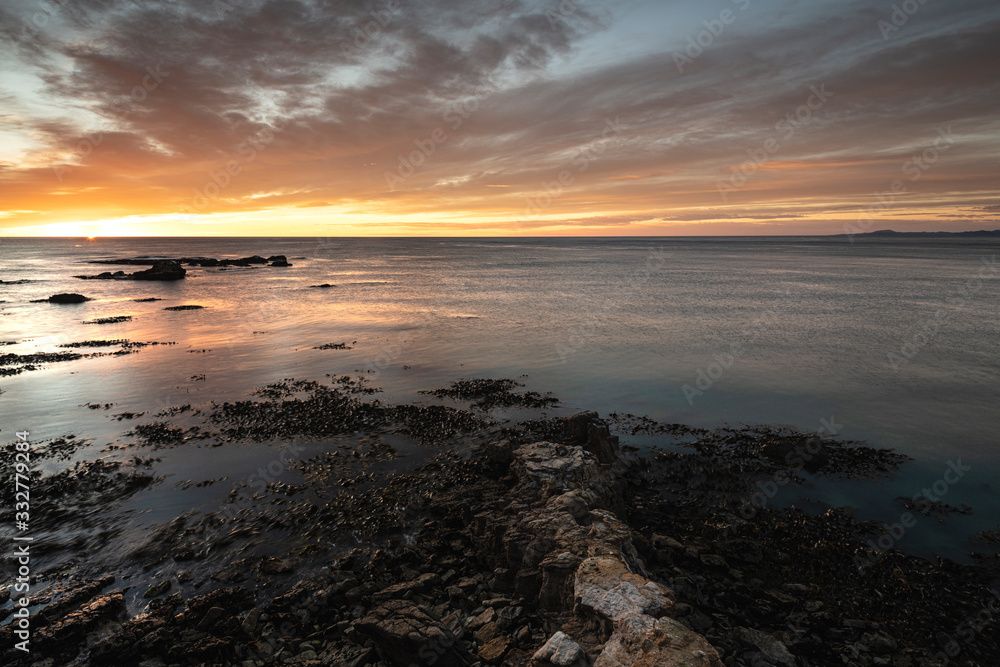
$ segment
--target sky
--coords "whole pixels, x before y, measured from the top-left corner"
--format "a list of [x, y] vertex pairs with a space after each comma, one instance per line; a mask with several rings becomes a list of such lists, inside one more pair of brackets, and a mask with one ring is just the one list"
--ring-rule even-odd
[[993, 0], [653, 0], [463, 0], [5, 0], [0, 10], [0, 236], [478, 236], [785, 235], [854, 233], [884, 229], [906, 231], [994, 229], [1000, 227], [1000, 4]]

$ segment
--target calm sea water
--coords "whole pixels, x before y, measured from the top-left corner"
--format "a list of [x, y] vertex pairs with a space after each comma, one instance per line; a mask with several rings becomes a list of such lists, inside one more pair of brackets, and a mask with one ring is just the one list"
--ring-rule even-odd
[[[18, 341], [3, 352], [55, 351], [60, 343], [102, 338], [176, 342], [177, 346], [148, 348], [137, 354], [64, 363], [0, 380], [0, 440], [14, 440], [13, 431], [27, 429], [36, 440], [72, 434], [93, 439], [90, 457], [110, 443], [124, 442], [129, 425], [85, 406], [88, 402], [115, 403], [112, 413], [238, 399], [255, 387], [287, 377], [318, 379], [366, 371], [388, 400], [422, 401], [418, 392], [469, 377], [524, 377], [528, 389], [554, 393], [566, 409], [629, 412], [692, 425], [789, 424], [810, 432], [832, 422], [843, 436], [897, 449], [915, 458], [894, 479], [880, 483], [814, 481], [784, 494], [779, 501], [855, 506], [859, 517], [896, 521], [904, 510], [893, 498], [912, 495], [943, 477], [950, 460], [973, 466], [941, 499], [951, 505], [969, 504], [975, 512], [940, 522], [920, 516], [899, 547], [962, 559], [973, 547], [971, 533], [1000, 524], [998, 409], [1000, 405], [1000, 290], [996, 260], [1000, 245], [994, 241], [934, 239], [844, 241], [810, 238], [614, 239], [278, 239], [1, 239], [0, 279], [32, 282], [0, 286], [0, 340]], [[71, 276], [124, 268], [87, 265], [88, 260], [140, 255], [237, 257], [286, 254], [294, 267], [245, 270], [188, 269], [188, 279], [172, 283], [80, 281]], [[169, 479], [207, 478], [224, 471], [235, 480], [272, 455], [218, 448], [164, 452], [157, 471]], [[165, 482], [128, 500], [138, 530], [224, 496], [228, 489], [184, 490]], [[61, 292], [80, 292], [95, 299], [75, 307], [28, 303]], [[83, 320], [131, 314], [131, 323], [86, 326]], [[313, 350], [318, 344], [355, 341], [351, 350]], [[201, 311], [168, 312], [164, 306], [202, 304]], [[133, 299], [152, 296], [164, 300], [137, 304]]]

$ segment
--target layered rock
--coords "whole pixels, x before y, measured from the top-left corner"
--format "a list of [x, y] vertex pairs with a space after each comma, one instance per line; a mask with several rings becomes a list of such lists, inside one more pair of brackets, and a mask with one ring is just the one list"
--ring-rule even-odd
[[[670, 665], [721, 666], [718, 654], [705, 638], [669, 617], [674, 607], [673, 595], [667, 587], [650, 580], [637, 551], [631, 529], [614, 513], [622, 509], [622, 482], [618, 474], [626, 465], [619, 453], [618, 443], [591, 412], [567, 418], [564, 425], [571, 441], [579, 444], [532, 443], [513, 449], [510, 470], [518, 479], [510, 497], [534, 499], [533, 507], [512, 503], [512, 518], [505, 526], [488, 522], [496, 514], [477, 515], [474, 531], [484, 536], [484, 550], [502, 554], [501, 564], [516, 572], [516, 593], [555, 617], [562, 614], [563, 624], [532, 657], [533, 666], [594, 664], [609, 667], [621, 665]], [[582, 623], [593, 650], [588, 652], [566, 631], [573, 618]]]

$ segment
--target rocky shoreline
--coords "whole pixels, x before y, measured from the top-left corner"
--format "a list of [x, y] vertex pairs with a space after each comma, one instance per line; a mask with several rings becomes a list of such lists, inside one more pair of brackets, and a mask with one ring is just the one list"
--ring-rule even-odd
[[[325, 501], [307, 499], [309, 488], [347, 481], [347, 470], [329, 456], [304, 461], [304, 486], [269, 485], [269, 492], [289, 498], [272, 513], [237, 511], [173, 522], [134, 553], [146, 570], [172, 559], [186, 568], [174, 577], [142, 586], [150, 608], [137, 616], [127, 614], [126, 596], [137, 584], [108, 575], [59, 585], [47, 606], [32, 616], [31, 655], [16, 651], [12, 625], [0, 628], [2, 664], [183, 665], [514, 665], [596, 667], [635, 665], [987, 665], [1000, 661], [997, 560], [985, 556], [966, 566], [943, 560], [936, 564], [893, 550], [875, 552], [866, 541], [885, 527], [857, 521], [841, 509], [815, 515], [754, 501], [760, 485], [783, 471], [793, 479], [801, 464], [789, 465], [789, 452], [809, 455], [815, 473], [850, 477], [889, 474], [903, 459], [887, 451], [777, 429], [701, 430], [613, 415], [609, 423], [620, 432], [673, 432], [693, 451], [658, 451], [647, 457], [620, 441], [594, 412], [490, 428], [487, 411], [494, 405], [540, 405], [538, 394], [514, 394], [512, 381], [464, 381], [430, 394], [480, 403], [470, 410], [428, 406], [391, 406], [361, 399], [373, 390], [340, 377], [331, 391], [309, 382], [283, 383], [257, 392], [263, 400], [218, 406], [207, 419], [219, 432], [187, 431], [159, 422], [135, 429], [149, 446], [171, 447], [190, 438], [257, 439], [374, 430], [381, 424], [397, 424], [432, 448], [480, 433], [466, 457], [443, 451], [410, 474], [396, 477], [387, 484]], [[287, 551], [277, 555], [252, 554], [211, 575], [210, 592], [194, 595], [186, 582], [206, 580], [211, 546], [237, 552], [235, 539], [273, 528], [281, 515], [288, 524]], [[348, 553], [326, 559], [322, 542], [358, 532], [374, 537]], [[355, 448], [353, 461], [391, 456], [391, 447]], [[127, 492], [134, 491], [130, 476], [116, 470]], [[209, 525], [216, 536], [191, 541]], [[309, 572], [304, 563], [319, 559], [324, 567]], [[304, 389], [314, 393], [301, 401], [291, 395]], [[192, 413], [191, 406], [181, 406], [171, 414]], [[350, 483], [365, 486], [365, 472]]]
[[91, 264], [139, 266], [147, 266], [151, 268], [129, 274], [121, 270], [113, 272], [108, 271], [95, 275], [76, 275], [75, 278], [86, 280], [128, 280], [151, 281], [172, 281], [185, 279], [187, 273], [184, 265], [223, 270], [230, 267], [255, 268], [260, 265], [275, 267], [292, 267], [285, 255], [274, 255], [267, 257], [256, 255], [248, 257], [233, 259], [222, 259], [206, 257], [156, 258], [149, 257], [112, 259], [108, 260], [91, 260]]

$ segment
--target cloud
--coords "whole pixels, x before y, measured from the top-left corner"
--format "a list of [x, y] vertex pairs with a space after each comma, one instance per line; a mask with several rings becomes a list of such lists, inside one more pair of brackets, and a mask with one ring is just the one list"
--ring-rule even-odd
[[[906, 27], [886, 41], [875, 24], [886, 8], [869, 2], [817, 3], [808, 7], [775, 0], [757, 2], [681, 74], [671, 55], [685, 46], [681, 32], [616, 54], [623, 14], [614, 3], [570, 3], [572, 14], [559, 13], [565, 2], [516, 0], [467, 2], [247, 0], [114, 3], [93, 0], [61, 4], [46, 25], [25, 35], [23, 26], [34, 5], [19, 1], [0, 8], [5, 50], [35, 82], [3, 97], [12, 130], [25, 138], [24, 156], [0, 159], [0, 181], [8, 210], [47, 210], [52, 219], [116, 214], [241, 212], [281, 203], [299, 209], [331, 207], [390, 216], [461, 212], [486, 219], [523, 218], [527, 203], [546, 195], [552, 200], [538, 215], [586, 230], [599, 218], [608, 227], [640, 221], [689, 222], [709, 211], [714, 221], [794, 221], [841, 214], [900, 177], [906, 161], [932, 145], [939, 128], [950, 127], [958, 142], [907, 188], [907, 196], [929, 216], [941, 213], [929, 200], [942, 197], [950, 215], [973, 193], [995, 192], [1000, 86], [992, 64], [1000, 60], [1000, 12], [993, 3], [969, 2], [955, 8], [926, 4]], [[726, 200], [718, 188], [771, 140], [779, 145]], [[801, 118], [817, 86], [830, 90], [831, 98]], [[673, 3], [679, 16], [708, 12], [698, 4]], [[563, 171], [573, 180], [552, 194]], [[619, 123], [621, 131], [608, 138], [608, 123]], [[4, 216], [0, 225], [15, 226], [15, 216]]]

